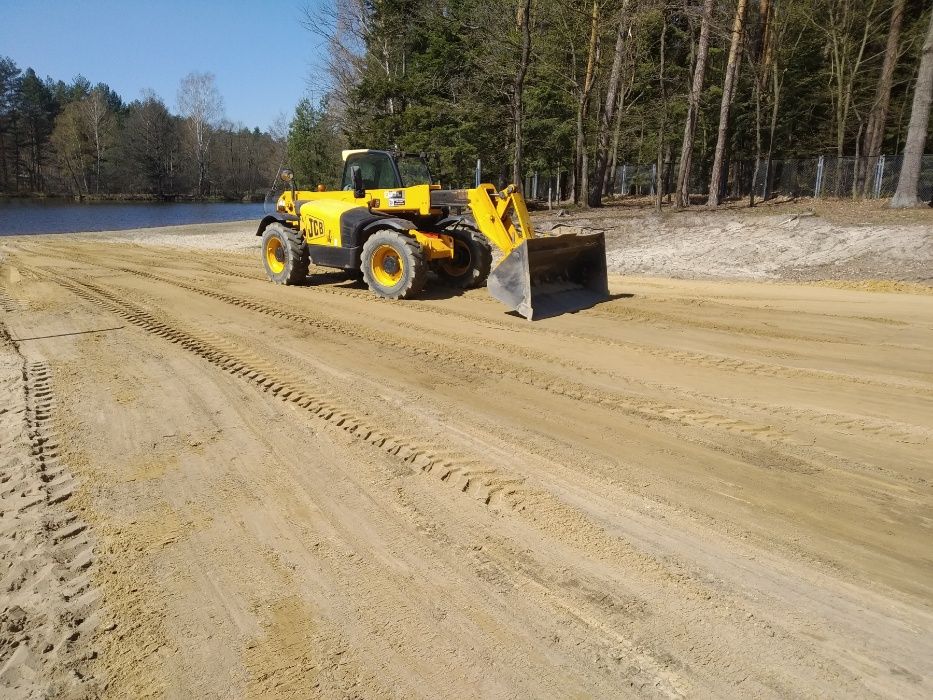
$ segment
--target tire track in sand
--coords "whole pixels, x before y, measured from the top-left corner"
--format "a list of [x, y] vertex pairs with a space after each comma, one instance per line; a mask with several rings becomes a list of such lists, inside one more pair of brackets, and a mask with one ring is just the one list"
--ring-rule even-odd
[[[908, 390], [924, 396], [933, 396], [933, 385], [908, 380], [892, 381], [829, 370], [799, 367], [719, 354], [674, 349], [642, 342], [620, 340], [569, 328], [555, 329], [540, 323], [534, 326], [535, 333], [563, 340], [575, 340], [644, 355], [679, 365], [689, 365], [718, 371], [779, 379], [814, 380], [836, 383], [847, 382], [886, 389]], [[405, 308], [418, 312], [463, 320], [509, 333], [517, 331], [515, 325], [486, 316], [459, 309], [451, 309], [418, 300], [405, 300]], [[310, 292], [378, 303], [393, 303], [374, 296], [371, 292], [323, 284], [308, 286]], [[246, 273], [231, 269], [216, 261], [203, 261], [198, 265], [208, 273], [227, 278], [232, 277], [256, 282], [264, 279], [263, 275]], [[70, 261], [79, 258], [92, 265], [114, 269], [101, 263], [98, 258], [72, 251], [67, 253], [52, 253], [53, 257]], [[133, 264], [133, 259], [123, 259], [124, 263]], [[625, 320], [615, 314], [612, 320]], [[50, 253], [44, 248], [43, 255]]]
[[[343, 410], [338, 403], [315, 392], [254, 353], [233, 346], [218, 336], [209, 333], [199, 337], [182, 330], [152, 307], [143, 309], [90, 281], [57, 279], [58, 283], [79, 297], [123, 318], [133, 325], [180, 346], [234, 376], [338, 429], [356, 436], [373, 447], [496, 509], [512, 513], [545, 534], [598, 560], [636, 569], [648, 575], [660, 585], [675, 588], [679, 599], [707, 601], [711, 595], [702, 583], [691, 579], [671, 562], [662, 562], [635, 549], [631, 544], [611, 535], [581, 512], [560, 501], [552, 494], [527, 486], [522, 478], [511, 478], [507, 471], [393, 433], [387, 434], [352, 412]], [[627, 658], [641, 676], [649, 675], [653, 680], [650, 684], [666, 696], [680, 696], [690, 687], [688, 682], [634, 639], [617, 630], [574, 601], [551, 592], [544, 598], [588, 627], [608, 644], [625, 649]]]
[[98, 682], [92, 674], [92, 660], [97, 656], [92, 638], [97, 626], [98, 593], [92, 581], [95, 559], [92, 536], [85, 522], [67, 505], [76, 487], [67, 465], [61, 460], [59, 446], [52, 424], [55, 402], [49, 366], [43, 362], [26, 361], [0, 322], [0, 391], [8, 403], [0, 412], [0, 441], [4, 445], [0, 464], [0, 556], [6, 565], [0, 584], [4, 595], [0, 615], [0, 695], [15, 697], [92, 697], [98, 693]]
[[446, 366], [456, 361], [488, 376], [507, 378], [565, 398], [603, 406], [643, 420], [650, 424], [659, 421], [679, 423], [684, 426], [719, 430], [770, 442], [777, 439], [788, 440], [781, 432], [770, 425], [756, 424], [706, 411], [679, 407], [656, 400], [602, 389], [575, 382], [557, 374], [521, 366], [504, 359], [501, 353], [495, 355], [465, 348], [460, 344], [451, 346], [423, 339], [414, 342], [403, 336], [384, 331], [376, 331], [320, 313], [314, 316], [259, 301], [200, 287], [139, 270], [124, 268], [125, 272], [164, 283], [253, 312], [302, 324], [330, 334], [336, 333], [372, 344], [387, 345], [414, 356], [427, 356]]
[[[830, 370], [799, 367], [717, 354], [680, 350], [638, 342], [619, 340], [566, 328], [556, 329], [537, 323], [535, 331], [555, 338], [580, 340], [590, 343], [629, 351], [672, 362], [728, 372], [782, 379], [812, 379], [835, 382], [842, 381], [871, 386], [912, 390], [923, 395], [933, 396], [933, 387], [926, 383], [903, 381], [888, 381]], [[405, 301], [405, 308], [425, 313], [471, 320], [475, 323], [508, 332], [516, 331], [513, 325], [485, 316], [461, 310], [452, 310], [414, 299]], [[368, 291], [323, 285], [312, 285], [307, 288], [311, 291], [353, 299], [365, 299], [375, 303], [384, 302]], [[264, 277], [231, 270], [216, 262], [211, 262], [204, 265], [209, 273], [253, 281], [262, 281]], [[587, 311], [585, 313], [620, 321], [637, 319], [626, 319], [620, 314]], [[809, 337], [802, 340], [815, 340]]]
[[120, 316], [132, 324], [182, 347], [227, 372], [259, 387], [262, 391], [293, 404], [330, 425], [352, 435], [423, 472], [437, 477], [441, 481], [490, 505], [504, 499], [508, 507], [516, 507], [521, 501], [523, 480], [501, 475], [500, 470], [487, 468], [475, 461], [393, 433], [388, 434], [372, 425], [364, 418], [342, 407], [331, 398], [312, 391], [301, 380], [254, 353], [234, 346], [215, 334], [208, 334], [198, 337], [184, 331], [89, 281], [55, 280], [78, 296]]

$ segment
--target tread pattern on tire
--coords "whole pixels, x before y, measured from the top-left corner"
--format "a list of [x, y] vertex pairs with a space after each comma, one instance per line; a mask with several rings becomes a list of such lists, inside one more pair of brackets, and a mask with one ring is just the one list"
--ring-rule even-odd
[[[395, 300], [410, 298], [422, 291], [427, 281], [428, 270], [423, 251], [419, 243], [413, 238], [389, 229], [381, 229], [370, 236], [364, 244], [361, 259], [361, 266], [363, 279], [372, 292], [384, 298]], [[386, 293], [383, 287], [373, 278], [369, 261], [377, 247], [387, 244], [401, 247], [407, 252], [404, 269], [408, 271], [401, 286], [391, 293]]]
[[[285, 264], [285, 269], [281, 275], [275, 276], [264, 266], [267, 275], [271, 281], [287, 285], [295, 285], [304, 282], [307, 277], [310, 263], [310, 256], [307, 244], [304, 240], [301, 232], [281, 224], [271, 224], [266, 228], [266, 232], [279, 233], [285, 240], [287, 254]], [[262, 253], [265, 257], [266, 234], [262, 238], [263, 247]]]
[[471, 225], [460, 225], [444, 230], [447, 234], [466, 241], [470, 246], [474, 261], [472, 268], [467, 274], [459, 277], [453, 277], [445, 272], [442, 265], [437, 265], [437, 272], [442, 281], [448, 285], [464, 289], [470, 289], [484, 286], [490, 273], [493, 259], [491, 246], [486, 238], [475, 228]]

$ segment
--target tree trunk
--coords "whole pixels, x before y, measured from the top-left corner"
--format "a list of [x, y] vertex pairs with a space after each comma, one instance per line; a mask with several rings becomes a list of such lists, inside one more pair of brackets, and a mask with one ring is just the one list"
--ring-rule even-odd
[[696, 63], [692, 82], [678, 172], [676, 202], [678, 207], [689, 207], [689, 179], [692, 157], [693, 145], [700, 99], [702, 95], [709, 47], [709, 38], [712, 15], [714, 8], [715, 0], [705, 0], [703, 10]]
[[754, 90], [755, 114], [755, 156], [749, 191], [749, 207], [755, 207], [755, 197], [762, 156], [762, 102], [768, 83], [771, 55], [771, 0], [759, 0], [759, 9], [754, 59], [756, 63], [756, 72]]
[[574, 187], [572, 194], [574, 203], [586, 203], [586, 175], [585, 170], [588, 166], [585, 160], [585, 135], [584, 128], [588, 107], [590, 94], [594, 80], [598, 38], [599, 12], [598, 0], [594, 0], [592, 8], [591, 17], [587, 64], [583, 85], [579, 91], [576, 128]]
[[610, 72], [604, 107], [598, 128], [595, 174], [593, 183], [588, 194], [590, 207], [598, 207], [602, 205], [601, 196], [604, 190], [606, 173], [610, 155], [610, 139], [622, 81], [622, 66], [627, 30], [627, 20], [628, 0], [623, 0], [619, 16], [612, 65]]
[[833, 194], [838, 197], [841, 192], [841, 172], [848, 115], [852, 106], [855, 84], [862, 64], [872, 25], [870, 20], [878, 0], [871, 0], [866, 15], [866, 21], [862, 32], [862, 36], [856, 56], [850, 56], [851, 44], [846, 34], [848, 30], [848, 17], [851, 6], [846, 6], [838, 12], [829, 12], [828, 20], [832, 71], [835, 77], [834, 83], [835, 91], [834, 95], [836, 128], [836, 161], [834, 177], [835, 181]]
[[933, 14], [931, 14], [930, 22], [922, 49], [915, 87], [910, 121], [896, 193], [891, 203], [891, 208], [904, 208], [918, 205], [919, 201], [917, 192], [922, 158], [933, 97]]
[[523, 143], [522, 123], [523, 115], [523, 87], [529, 64], [531, 45], [530, 14], [531, 0], [519, 0], [517, 21], [522, 41], [519, 66], [513, 85], [514, 150], [513, 155], [513, 170], [512, 181], [521, 192], [523, 188], [522, 177]]
[[870, 188], [872, 175], [876, 167], [883, 143], [884, 133], [890, 99], [893, 76], [898, 57], [899, 39], [906, 0], [895, 0], [890, 21], [882, 68], [873, 104], [869, 114], [863, 144], [863, 152], [865, 159], [864, 167], [861, 171], [861, 195], [866, 196]]
[[656, 196], [655, 203], [656, 210], [660, 213], [663, 195], [662, 178], [664, 139], [667, 111], [667, 104], [665, 84], [666, 50], [666, 36], [668, 24], [666, 11], [662, 11], [663, 22], [660, 40], [659, 65], [659, 80], [661, 103], [661, 116], [658, 127], [658, 147], [657, 151], [655, 192]]
[[708, 207], [718, 207], [722, 178], [722, 168], [728, 134], [728, 125], [730, 109], [738, 72], [739, 52], [743, 37], [747, 4], [747, 0], [738, 0], [737, 7], [732, 29], [732, 34], [723, 89], [720, 111], [720, 117], [709, 191]]
[[604, 176], [604, 196], [609, 196], [614, 194], [614, 185], [617, 168], [618, 150], [621, 128], [621, 116], [623, 109], [623, 95], [620, 89], [619, 96], [619, 103], [616, 109], [616, 115], [614, 120], [609, 162], [608, 171]]

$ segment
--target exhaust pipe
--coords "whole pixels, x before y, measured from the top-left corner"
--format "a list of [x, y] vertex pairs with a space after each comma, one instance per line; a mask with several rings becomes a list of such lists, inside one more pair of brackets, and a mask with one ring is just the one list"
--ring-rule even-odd
[[525, 318], [533, 320], [589, 308], [609, 298], [604, 232], [590, 235], [565, 234], [561, 236], [527, 239], [502, 260], [489, 276], [487, 287], [492, 296]]

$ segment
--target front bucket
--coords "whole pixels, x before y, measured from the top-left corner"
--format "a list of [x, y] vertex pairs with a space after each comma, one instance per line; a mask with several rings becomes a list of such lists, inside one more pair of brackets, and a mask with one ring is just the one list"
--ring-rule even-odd
[[530, 320], [588, 308], [609, 297], [604, 233], [583, 236], [572, 234], [526, 240], [504, 258], [490, 275], [487, 283], [489, 294], [513, 310]]

